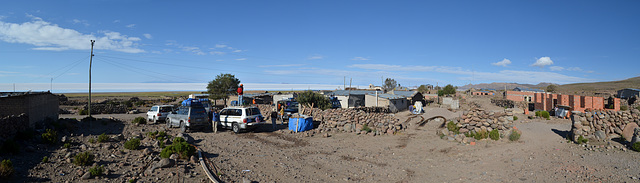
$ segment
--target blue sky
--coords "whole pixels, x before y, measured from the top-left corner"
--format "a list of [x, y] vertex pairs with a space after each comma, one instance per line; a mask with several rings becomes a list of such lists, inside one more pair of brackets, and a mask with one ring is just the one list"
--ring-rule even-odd
[[[90, 40], [95, 38], [92, 78], [92, 83], [206, 83], [221, 73], [232, 73], [244, 83], [279, 84], [301, 84], [341, 86], [345, 77], [355, 85], [363, 87], [371, 83], [380, 85], [382, 78], [392, 78], [405, 87], [423, 84], [451, 84], [459, 86], [471, 83], [512, 82], [535, 84], [545, 82], [562, 84], [571, 83], [618, 80], [639, 76], [640, 34], [640, 2], [636, 1], [158, 1], [3, 1], [0, 4], [0, 91], [13, 90], [13, 83], [19, 86], [42, 82], [41, 86], [23, 89], [48, 90], [52, 77], [54, 91], [67, 83], [88, 83]], [[172, 88], [166, 90], [180, 90], [185, 88]]]

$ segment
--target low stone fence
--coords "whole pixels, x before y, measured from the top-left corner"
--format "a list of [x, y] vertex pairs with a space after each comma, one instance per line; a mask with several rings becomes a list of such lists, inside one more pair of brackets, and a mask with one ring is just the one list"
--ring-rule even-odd
[[[447, 138], [452, 141], [456, 141], [464, 143], [474, 142], [476, 140], [472, 137], [466, 137], [465, 133], [477, 133], [483, 131], [489, 132], [495, 129], [497, 129], [501, 136], [506, 136], [509, 131], [514, 127], [513, 123], [514, 119], [513, 113], [511, 109], [506, 109], [503, 111], [494, 112], [496, 111], [486, 111], [481, 108], [474, 108], [469, 111], [463, 111], [463, 114], [460, 118], [451, 120], [449, 121], [453, 121], [458, 128], [458, 134], [452, 131], [450, 131], [446, 128], [438, 132], [443, 135]], [[447, 122], [445, 120], [445, 128]]]
[[572, 126], [570, 136], [571, 139], [576, 141], [580, 135], [585, 138], [600, 139], [606, 139], [612, 135], [618, 134], [627, 138], [629, 136], [633, 136], [633, 130], [637, 127], [640, 120], [640, 111], [637, 109], [633, 109], [629, 111], [588, 111], [583, 113], [581, 112], [573, 111], [571, 116], [572, 122]]

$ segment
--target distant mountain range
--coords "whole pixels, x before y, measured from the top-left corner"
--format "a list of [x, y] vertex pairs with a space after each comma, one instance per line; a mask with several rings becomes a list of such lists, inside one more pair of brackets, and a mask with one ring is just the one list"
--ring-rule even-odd
[[522, 88], [531, 88], [540, 89], [544, 90], [547, 86], [554, 84], [552, 83], [540, 83], [536, 85], [529, 84], [509, 83], [499, 83], [493, 82], [495, 83], [490, 83], [470, 84], [458, 87], [459, 90], [467, 90], [472, 88], [479, 89], [488, 89], [503, 90], [506, 88], [507, 90], [511, 90], [517, 87]]
[[[570, 94], [587, 95], [615, 94], [619, 90], [627, 88], [640, 88], [640, 77], [634, 77], [628, 79], [617, 81], [598, 82], [590, 83], [576, 83], [572, 84], [558, 85], [556, 93]], [[458, 87], [459, 90], [467, 90], [471, 88], [482, 89], [490, 89], [503, 90], [505, 89], [510, 90], [516, 87], [531, 88], [546, 90], [546, 87], [554, 83], [540, 83], [536, 85], [529, 84], [507, 83], [495, 83], [491, 83], [471, 84]]]

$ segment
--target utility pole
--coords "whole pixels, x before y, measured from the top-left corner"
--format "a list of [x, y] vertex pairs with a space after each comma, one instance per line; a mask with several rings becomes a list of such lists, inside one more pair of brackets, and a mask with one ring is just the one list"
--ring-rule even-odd
[[91, 121], [91, 73], [92, 61], [92, 57], [94, 56], [93, 52], [93, 48], [95, 41], [96, 40], [90, 40], [91, 42], [91, 52], [90, 59], [89, 76], [89, 94], [88, 109], [89, 121]]

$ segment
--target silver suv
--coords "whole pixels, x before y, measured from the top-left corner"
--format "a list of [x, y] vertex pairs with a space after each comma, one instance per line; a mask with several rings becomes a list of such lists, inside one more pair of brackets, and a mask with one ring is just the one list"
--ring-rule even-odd
[[175, 127], [180, 127], [182, 133], [192, 129], [201, 129], [203, 130], [212, 127], [210, 122], [208, 118], [207, 112], [204, 107], [194, 107], [180, 106], [176, 111], [172, 111], [167, 117], [166, 124], [168, 128]]
[[173, 110], [173, 106], [171, 105], [155, 105], [157, 106], [152, 106], [148, 112], [147, 113], [147, 119], [148, 121], [152, 121], [153, 123], [157, 123], [157, 121], [165, 121], [166, 118], [169, 113]]
[[238, 106], [236, 107], [229, 107], [225, 108], [220, 111], [220, 122], [221, 126], [228, 129], [232, 129], [234, 133], [238, 133], [242, 130], [255, 129], [259, 125], [265, 123], [264, 118], [261, 114], [259, 109], [256, 107], [242, 107]]

